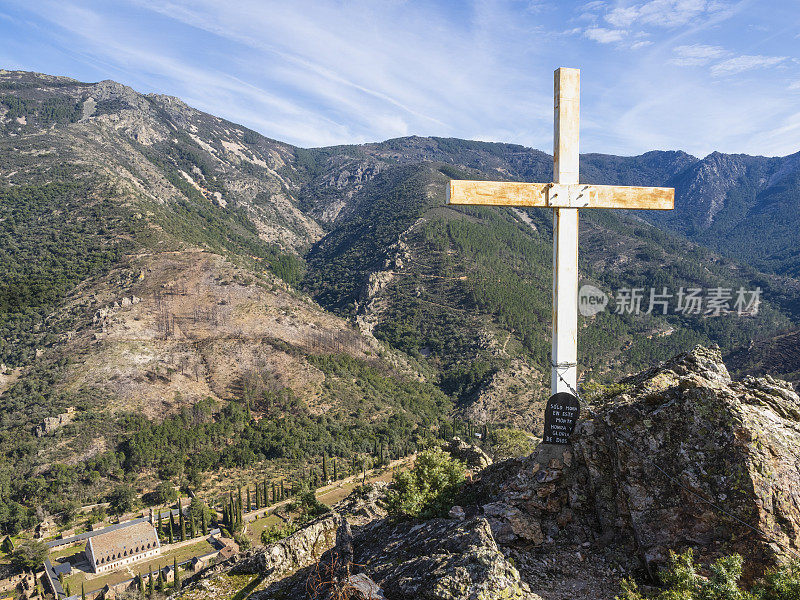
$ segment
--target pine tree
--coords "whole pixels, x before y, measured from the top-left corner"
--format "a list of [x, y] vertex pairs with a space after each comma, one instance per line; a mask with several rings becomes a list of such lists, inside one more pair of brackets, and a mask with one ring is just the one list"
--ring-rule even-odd
[[180, 582], [179, 567], [177, 561], [177, 557], [174, 557], [173, 560], [174, 587], [176, 589], [180, 589]]

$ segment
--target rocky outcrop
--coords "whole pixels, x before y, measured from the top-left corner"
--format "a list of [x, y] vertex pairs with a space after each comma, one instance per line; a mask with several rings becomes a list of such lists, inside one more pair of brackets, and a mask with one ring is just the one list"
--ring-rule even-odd
[[[338, 511], [330, 517], [331, 524], [336, 523], [336, 542], [319, 561], [283, 580], [275, 581], [269, 566], [260, 570], [269, 579], [265, 589], [252, 595], [255, 600], [266, 600], [274, 598], [385, 598], [389, 600], [407, 598], [439, 600], [452, 599], [505, 599], [536, 600], [494, 541], [489, 524], [485, 519], [474, 515], [469, 519], [435, 519], [423, 522], [396, 522], [386, 517], [381, 505], [385, 484], [363, 487], [334, 508]], [[257, 553], [256, 564], [267, 565], [265, 557], [274, 554], [274, 546]]]
[[52, 433], [67, 424], [71, 423], [75, 415], [75, 407], [68, 407], [67, 412], [59, 414], [54, 417], [45, 417], [41, 423], [35, 428], [34, 432], [37, 437], [43, 437]]
[[334, 512], [313, 521], [295, 533], [282, 540], [250, 554], [235, 567], [237, 572], [260, 573], [266, 582], [274, 581], [300, 569], [307, 567], [319, 561], [324, 553], [333, 547], [336, 541], [336, 532], [342, 523], [342, 517]]
[[476, 472], [481, 471], [492, 464], [492, 459], [479, 447], [468, 443], [456, 437], [448, 442], [444, 449], [453, 457], [459, 460], [465, 464], [469, 470]]
[[663, 563], [670, 549], [695, 548], [706, 558], [737, 551], [745, 557], [748, 576], [753, 576], [800, 546], [800, 399], [788, 384], [765, 378], [747, 378], [740, 382], [732, 381], [718, 351], [698, 348], [624, 382], [625, 391], [602, 401], [593, 414], [584, 415], [573, 436], [573, 446], [542, 445], [531, 457], [502, 463], [485, 471], [474, 492], [483, 500], [482, 509], [498, 542], [536, 547], [538, 555], [549, 550], [555, 555], [568, 547], [584, 554], [613, 546], [620, 550], [621, 563], [627, 571], [642, 568], [652, 573]]

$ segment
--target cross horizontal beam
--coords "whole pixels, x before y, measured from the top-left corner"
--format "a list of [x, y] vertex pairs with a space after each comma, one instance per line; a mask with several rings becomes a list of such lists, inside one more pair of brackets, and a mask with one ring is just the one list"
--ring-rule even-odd
[[447, 203], [454, 205], [467, 205], [574, 208], [670, 210], [674, 208], [674, 188], [567, 184], [535, 183], [459, 180], [451, 180], [447, 190]]

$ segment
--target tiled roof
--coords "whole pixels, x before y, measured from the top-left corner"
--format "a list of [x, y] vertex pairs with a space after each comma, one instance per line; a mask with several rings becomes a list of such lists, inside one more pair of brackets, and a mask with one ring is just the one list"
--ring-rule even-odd
[[108, 563], [130, 556], [134, 556], [152, 549], [158, 547], [159, 543], [155, 529], [149, 522], [141, 522], [89, 538], [95, 562], [99, 562], [101, 558], [105, 558]]

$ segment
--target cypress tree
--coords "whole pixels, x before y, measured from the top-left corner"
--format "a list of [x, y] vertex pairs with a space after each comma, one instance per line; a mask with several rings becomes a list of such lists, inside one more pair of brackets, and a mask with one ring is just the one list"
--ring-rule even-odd
[[322, 469], [322, 478], [323, 484], [327, 483], [328, 479], [327, 454], [323, 454]]
[[179, 524], [180, 532], [179, 530], [180, 541], [185, 541], [186, 537], [186, 533], [185, 520], [183, 512], [179, 507]]
[[153, 577], [152, 569], [149, 574], [148, 592], [148, 596], [152, 596], [154, 594], [155, 588], [154, 575]]
[[277, 502], [276, 493], [276, 485], [274, 481], [272, 481], [272, 502], [275, 503]]
[[157, 583], [158, 591], [163, 592], [165, 588], [165, 579], [164, 572], [163, 568], [159, 568], [158, 585]]
[[280, 494], [281, 500], [285, 499], [285, 493], [284, 480], [281, 480], [280, 487]]
[[333, 475], [333, 479], [334, 481], [338, 480], [337, 465], [337, 460], [335, 457], [332, 459]]
[[138, 578], [138, 586], [139, 592], [142, 597], [145, 595], [145, 586], [143, 578], [141, 574], [141, 571], [139, 571]]
[[256, 482], [254, 490], [255, 509], [258, 510], [261, 508], [260, 495], [260, 488], [258, 484], [258, 482]]
[[189, 539], [191, 539], [195, 537], [195, 525], [193, 513], [189, 512], [188, 517], [188, 535]]
[[177, 557], [173, 557], [173, 562], [174, 586], [176, 589], [180, 589], [180, 577], [178, 569]]
[[170, 509], [169, 531], [169, 542], [170, 544], [174, 543], [174, 523], [173, 514], [171, 510]]
[[81, 586], [81, 600], [86, 600], [85, 587], [85, 585], [82, 581]]
[[240, 485], [238, 488], [238, 512], [241, 513], [242, 511], [243, 501], [242, 490]]
[[208, 535], [208, 530], [206, 516], [205, 510], [204, 508], [201, 514], [201, 522], [203, 535], [206, 536]]
[[163, 531], [162, 514], [159, 507], [158, 513], [158, 517], [157, 522], [158, 520], [158, 530], [159, 536], [163, 536]]
[[244, 512], [250, 512], [252, 508], [251, 501], [251, 495], [249, 485], [248, 483], [246, 496], [247, 500], [247, 504], [246, 509]]
[[[264, 505], [267, 506], [268, 504], [268, 490], [267, 481], [265, 478], [263, 481], [263, 491]], [[274, 493], [273, 495], [273, 502], [274, 500]]]

